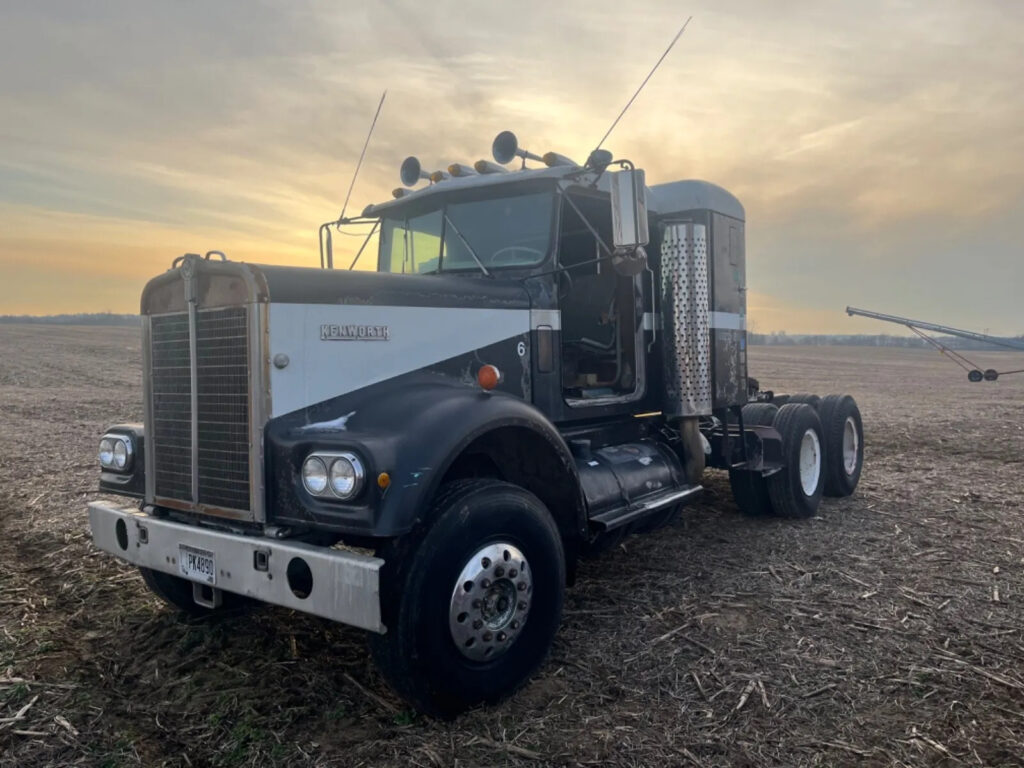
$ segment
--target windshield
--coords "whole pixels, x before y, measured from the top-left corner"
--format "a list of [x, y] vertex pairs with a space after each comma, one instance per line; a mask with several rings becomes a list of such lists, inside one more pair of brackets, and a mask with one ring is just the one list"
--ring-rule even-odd
[[486, 200], [449, 203], [441, 209], [408, 218], [384, 217], [381, 228], [379, 270], [387, 272], [421, 274], [439, 271], [481, 270], [477, 260], [488, 270], [512, 267], [532, 266], [544, 260], [549, 248], [553, 213], [553, 192], [543, 192]]

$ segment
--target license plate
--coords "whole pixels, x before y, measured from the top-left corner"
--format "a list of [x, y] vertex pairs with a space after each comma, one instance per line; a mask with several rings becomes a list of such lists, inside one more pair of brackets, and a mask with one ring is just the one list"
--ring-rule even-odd
[[211, 585], [216, 585], [216, 570], [214, 553], [189, 546], [179, 544], [179, 568], [181, 575], [187, 579]]

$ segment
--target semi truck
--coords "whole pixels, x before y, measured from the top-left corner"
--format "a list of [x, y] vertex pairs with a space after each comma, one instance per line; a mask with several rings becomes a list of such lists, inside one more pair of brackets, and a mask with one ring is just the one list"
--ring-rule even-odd
[[[380, 673], [399, 695], [423, 712], [447, 718], [480, 703], [497, 701], [526, 682], [542, 664], [558, 629], [565, 590], [573, 584], [580, 558], [600, 555], [627, 534], [662, 529], [700, 498], [706, 471], [724, 470], [741, 513], [804, 519], [817, 514], [822, 497], [853, 494], [862, 471], [864, 443], [860, 412], [851, 396], [776, 395], [747, 373], [745, 210], [735, 196], [708, 181], [682, 180], [646, 186], [646, 172], [602, 149], [580, 164], [558, 153], [532, 154], [507, 130], [493, 142], [494, 159], [429, 173], [409, 157], [394, 198], [322, 227], [320, 268], [253, 264], [216, 251], [181, 256], [146, 285], [141, 296], [143, 423], [111, 425], [98, 444], [102, 499], [88, 505], [94, 545], [137, 567], [147, 588], [176, 609], [200, 616], [264, 602], [364, 629]], [[357, 256], [377, 250], [375, 270], [335, 269], [332, 237], [345, 228], [371, 228]]]

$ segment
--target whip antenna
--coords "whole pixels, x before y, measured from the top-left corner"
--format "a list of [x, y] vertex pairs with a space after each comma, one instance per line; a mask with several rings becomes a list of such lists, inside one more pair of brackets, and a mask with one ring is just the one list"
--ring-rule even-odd
[[648, 74], [602, 138], [595, 149], [595, 151], [600, 148], [650, 79], [679, 39], [692, 19], [691, 15], [681, 27], [671, 42], [652, 69]]
[[338, 224], [340, 225], [344, 217], [354, 185], [366, 153], [368, 145], [376, 124], [385, 99], [387, 91], [385, 90], [382, 95], [365, 141], [353, 176], [345, 199], [341, 213], [338, 218]]

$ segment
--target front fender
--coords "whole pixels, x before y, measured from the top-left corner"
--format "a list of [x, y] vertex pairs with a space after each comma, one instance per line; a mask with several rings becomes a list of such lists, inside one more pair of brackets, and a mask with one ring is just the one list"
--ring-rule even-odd
[[[465, 447], [487, 432], [502, 427], [520, 427], [536, 433], [549, 444], [571, 476], [582, 509], [584, 504], [574, 461], [564, 440], [548, 419], [533, 406], [511, 395], [483, 390], [440, 375], [426, 374], [378, 384], [272, 420], [266, 428], [268, 507], [273, 523], [300, 525], [363, 536], [390, 537], [408, 532], [421, 520], [451, 464]], [[316, 450], [355, 450], [367, 465], [367, 484], [360, 496], [350, 503], [328, 501], [311, 496], [302, 486], [300, 472], [302, 462], [311, 451]], [[390, 484], [381, 489], [376, 479], [384, 471], [390, 476]]]

